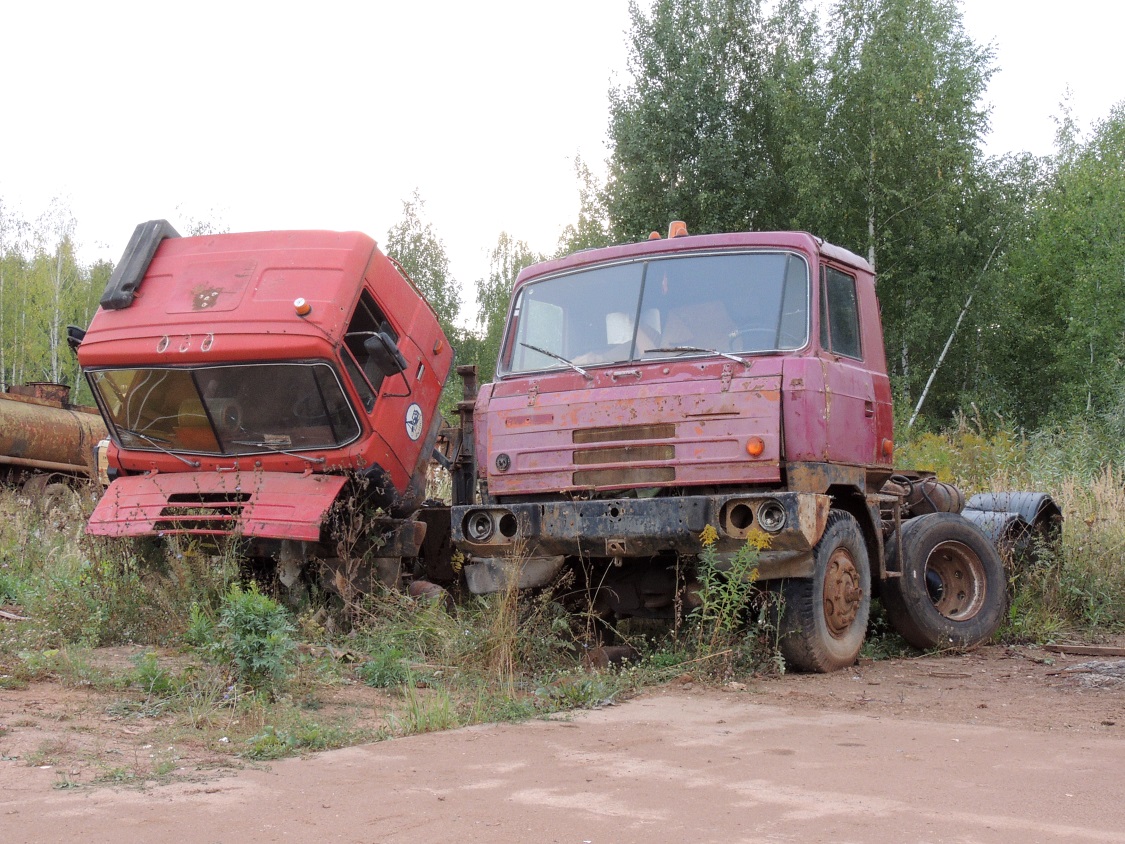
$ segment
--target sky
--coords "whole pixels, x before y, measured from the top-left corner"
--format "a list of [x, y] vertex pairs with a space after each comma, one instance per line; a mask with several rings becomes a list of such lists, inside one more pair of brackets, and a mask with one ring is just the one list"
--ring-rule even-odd
[[[194, 222], [212, 222], [231, 231], [301, 228], [365, 231], [381, 243], [415, 190], [424, 201], [423, 216], [445, 244], [452, 274], [462, 286], [463, 322], [474, 323], [474, 282], [488, 274], [488, 254], [502, 231], [548, 254], [579, 210], [575, 157], [604, 173], [609, 90], [627, 84], [628, 0], [414, 2], [197, 0], [189, 4], [122, 2], [7, 2], [0, 13], [0, 78], [7, 80], [0, 95], [0, 204], [31, 221], [57, 202], [74, 214], [80, 259], [118, 261], [137, 222], [164, 217], [183, 232]], [[965, 27], [976, 42], [993, 45], [997, 69], [985, 98], [993, 108], [986, 152], [1052, 152], [1056, 116], [1067, 89], [1080, 127], [1087, 128], [1125, 97], [1118, 38], [1125, 8], [1108, 0], [964, 0]]]

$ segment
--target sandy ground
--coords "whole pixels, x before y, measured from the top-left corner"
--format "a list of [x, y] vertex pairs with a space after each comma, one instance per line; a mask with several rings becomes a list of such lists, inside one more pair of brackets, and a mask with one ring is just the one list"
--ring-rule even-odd
[[880, 661], [828, 676], [790, 676], [715, 689], [702, 687], [687, 677], [626, 703], [568, 717], [424, 735], [373, 744], [142, 789], [106, 786], [59, 789], [56, 769], [31, 767], [17, 753], [59, 725], [50, 719], [51, 706], [76, 707], [75, 700], [55, 700], [46, 684], [0, 693], [0, 720], [25, 724], [0, 734], [0, 842], [178, 842], [182, 844], [286, 841], [377, 842], [644, 842], [957, 842], [1125, 842], [1125, 660], [1051, 654], [1038, 649], [989, 647], [971, 655]]

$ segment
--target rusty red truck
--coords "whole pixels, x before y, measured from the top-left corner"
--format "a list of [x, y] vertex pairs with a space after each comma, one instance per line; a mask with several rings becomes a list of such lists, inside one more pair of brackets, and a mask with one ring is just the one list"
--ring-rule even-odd
[[[754, 533], [768, 542], [758, 561], [758, 581], [779, 594], [779, 647], [790, 665], [806, 670], [828, 671], [853, 663], [863, 644], [873, 593], [880, 594], [894, 625], [917, 646], [970, 645], [990, 637], [1005, 615], [1007, 578], [993, 541], [960, 513], [964, 502], [957, 489], [920, 474], [895, 471], [891, 396], [873, 268], [855, 254], [800, 231], [691, 235], [674, 223], [667, 237], [575, 254], [523, 270], [515, 284], [495, 382], [482, 387], [473, 414], [480, 502], [452, 507], [453, 542], [467, 554], [464, 573], [473, 592], [493, 592], [515, 577], [523, 587], [544, 585], [565, 569], [574, 570], [600, 617], [669, 616], [691, 598], [690, 562], [700, 555], [704, 529], [714, 527], [717, 551], [729, 559]], [[998, 539], [1014, 526], [1058, 517], [1046, 495], [1021, 498], [1027, 514], [977, 513], [977, 520]]]
[[[801, 232], [687, 235], [680, 225], [669, 236], [579, 253], [523, 270], [515, 285], [495, 380], [478, 391], [469, 367], [459, 426], [444, 429], [437, 408], [454, 357], [432, 311], [398, 266], [361, 233], [275, 232], [179, 238], [164, 220], [138, 226], [77, 352], [109, 430], [112, 483], [88, 523], [91, 534], [235, 539], [249, 558], [273, 567], [287, 586], [314, 567], [356, 583], [459, 582], [475, 593], [543, 587], [572, 572], [606, 629], [627, 616], [668, 618], [692, 603], [694, 568], [708, 527], [721, 560], [731, 558], [751, 537], [762, 545], [756, 579], [775, 592], [781, 649], [791, 667], [824, 672], [853, 663], [863, 643], [873, 594], [880, 594], [892, 621], [913, 644], [968, 646], [991, 636], [1005, 613], [1006, 577], [996, 544], [1011, 546], [1058, 515], [1048, 497], [1025, 494], [1016, 513], [999, 498], [969, 521], [960, 492], [925, 475], [895, 470], [891, 397], [872, 267], [853, 253]], [[451, 506], [422, 501], [432, 457], [453, 468]], [[450, 565], [450, 545], [461, 552], [460, 566]]]

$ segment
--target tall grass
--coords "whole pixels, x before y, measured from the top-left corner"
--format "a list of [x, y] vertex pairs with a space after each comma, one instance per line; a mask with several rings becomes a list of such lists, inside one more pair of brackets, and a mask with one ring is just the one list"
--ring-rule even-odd
[[1039, 550], [1035, 561], [1013, 572], [1011, 610], [1006, 636], [1042, 640], [1076, 634], [1091, 636], [1125, 631], [1125, 441], [1116, 418], [1078, 418], [1031, 433], [998, 427], [989, 429], [979, 421], [961, 417], [955, 426], [939, 433], [921, 433], [900, 446], [895, 462], [904, 467], [934, 471], [941, 479], [955, 482], [968, 492], [1033, 490], [1050, 493], [1061, 508], [1065, 520], [1059, 544]]

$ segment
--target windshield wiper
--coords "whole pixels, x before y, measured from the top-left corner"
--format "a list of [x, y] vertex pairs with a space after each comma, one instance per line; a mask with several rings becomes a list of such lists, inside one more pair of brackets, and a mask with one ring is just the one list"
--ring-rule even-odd
[[148, 443], [161, 452], [174, 457], [183, 462], [190, 467], [197, 468], [202, 464], [199, 461], [186, 458], [164, 447], [161, 442], [167, 443], [171, 441], [164, 438], [155, 438], [151, 436], [132, 429], [117, 426], [117, 430], [119, 434], [125, 434], [136, 437]]
[[592, 379], [592, 376], [587, 373], [587, 371], [566, 358], [560, 355], [537, 346], [520, 341], [520, 345], [527, 348], [561, 362], [588, 379]]
[[278, 453], [298, 458], [314, 464], [326, 464], [326, 458], [322, 456], [320, 457], [310, 457], [303, 454], [278, 447], [271, 443], [263, 441], [239, 440], [230, 440], [231, 444], [264, 448], [274, 453]]
[[657, 352], [662, 353], [705, 353], [720, 356], [735, 362], [741, 363], [745, 366], [750, 367], [751, 365], [745, 358], [741, 358], [735, 355], [708, 348], [693, 346], [674, 346], [672, 347], [662, 347], [647, 349], [642, 352], [645, 354]]

